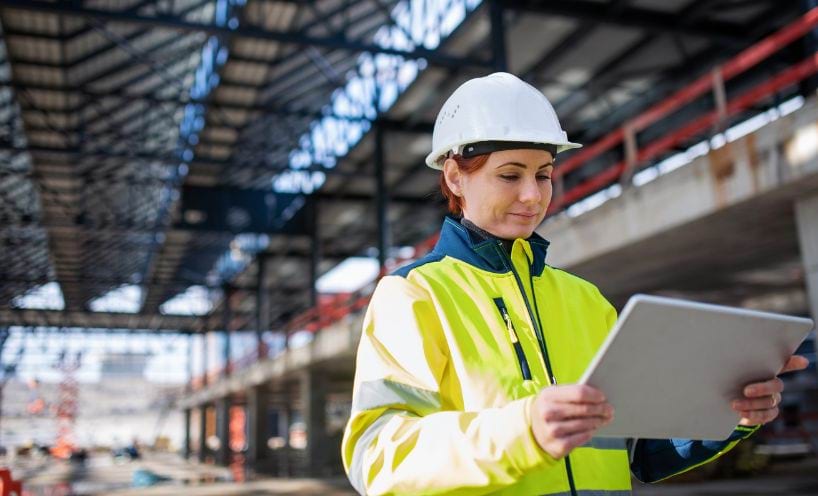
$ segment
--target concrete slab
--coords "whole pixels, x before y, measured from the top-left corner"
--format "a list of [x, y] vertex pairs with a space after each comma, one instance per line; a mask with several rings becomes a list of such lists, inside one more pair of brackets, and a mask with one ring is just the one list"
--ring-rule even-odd
[[[537, 231], [552, 242], [547, 263], [593, 281], [618, 306], [635, 292], [659, 291], [669, 288], [685, 290], [728, 289], [722, 293], [730, 297], [729, 289], [742, 284], [734, 278], [745, 271], [778, 264], [798, 263], [799, 258], [798, 239], [793, 207], [799, 198], [818, 192], [818, 160], [813, 145], [811, 154], [805, 154], [803, 143], [818, 143], [818, 105], [811, 100], [803, 108], [721, 148], [712, 150], [707, 154], [642, 186], [630, 188], [595, 209], [573, 218], [563, 215], [547, 222]], [[745, 296], [771, 288], [743, 285], [742, 290]], [[773, 288], [780, 291], [803, 286], [802, 277], [790, 280], [788, 288]], [[741, 301], [721, 301], [737, 305]]]

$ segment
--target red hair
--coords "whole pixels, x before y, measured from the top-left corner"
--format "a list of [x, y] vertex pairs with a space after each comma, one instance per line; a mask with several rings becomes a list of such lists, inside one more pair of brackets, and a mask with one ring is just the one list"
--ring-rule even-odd
[[[466, 174], [470, 174], [478, 170], [485, 165], [491, 153], [467, 158], [462, 157], [462, 155], [452, 155], [450, 158], [454, 159], [460, 172]], [[441, 173], [439, 181], [442, 195], [447, 201], [449, 211], [454, 215], [462, 215], [462, 198], [453, 193], [446, 182], [445, 175]]]

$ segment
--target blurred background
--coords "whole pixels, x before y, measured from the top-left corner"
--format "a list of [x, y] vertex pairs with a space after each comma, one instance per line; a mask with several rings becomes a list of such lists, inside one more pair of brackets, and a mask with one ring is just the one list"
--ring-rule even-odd
[[[814, 0], [399, 0], [1, 0], [0, 7], [0, 482], [4, 496], [18, 482], [23, 494], [353, 494], [340, 463], [340, 438], [350, 409], [354, 358], [363, 313], [377, 278], [431, 250], [445, 210], [436, 173], [425, 166], [434, 120], [443, 101], [464, 80], [499, 70], [511, 71], [545, 92], [571, 139], [586, 146], [559, 156], [552, 207], [539, 232], [552, 242], [548, 262], [594, 282], [619, 309], [634, 292], [655, 294], [818, 318], [818, 3]], [[798, 350], [811, 360], [808, 370], [788, 375], [781, 416], [724, 459], [660, 486], [635, 486], [634, 494], [818, 494], [818, 377], [814, 334]]]

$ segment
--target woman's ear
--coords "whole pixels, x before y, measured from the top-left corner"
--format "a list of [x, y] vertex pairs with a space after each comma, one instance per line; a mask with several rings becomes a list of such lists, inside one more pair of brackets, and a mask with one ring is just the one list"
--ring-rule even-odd
[[461, 182], [463, 174], [462, 174], [456, 161], [451, 158], [447, 158], [443, 165], [443, 172], [444, 178], [451, 192], [458, 197], [462, 197], [462, 187]]

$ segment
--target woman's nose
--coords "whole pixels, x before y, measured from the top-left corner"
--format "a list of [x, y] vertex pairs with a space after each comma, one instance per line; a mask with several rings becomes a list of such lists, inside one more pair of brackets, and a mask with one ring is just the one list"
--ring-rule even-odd
[[536, 178], [532, 178], [524, 181], [521, 187], [519, 198], [522, 203], [531, 204], [539, 203], [542, 198], [542, 194], [540, 187]]

